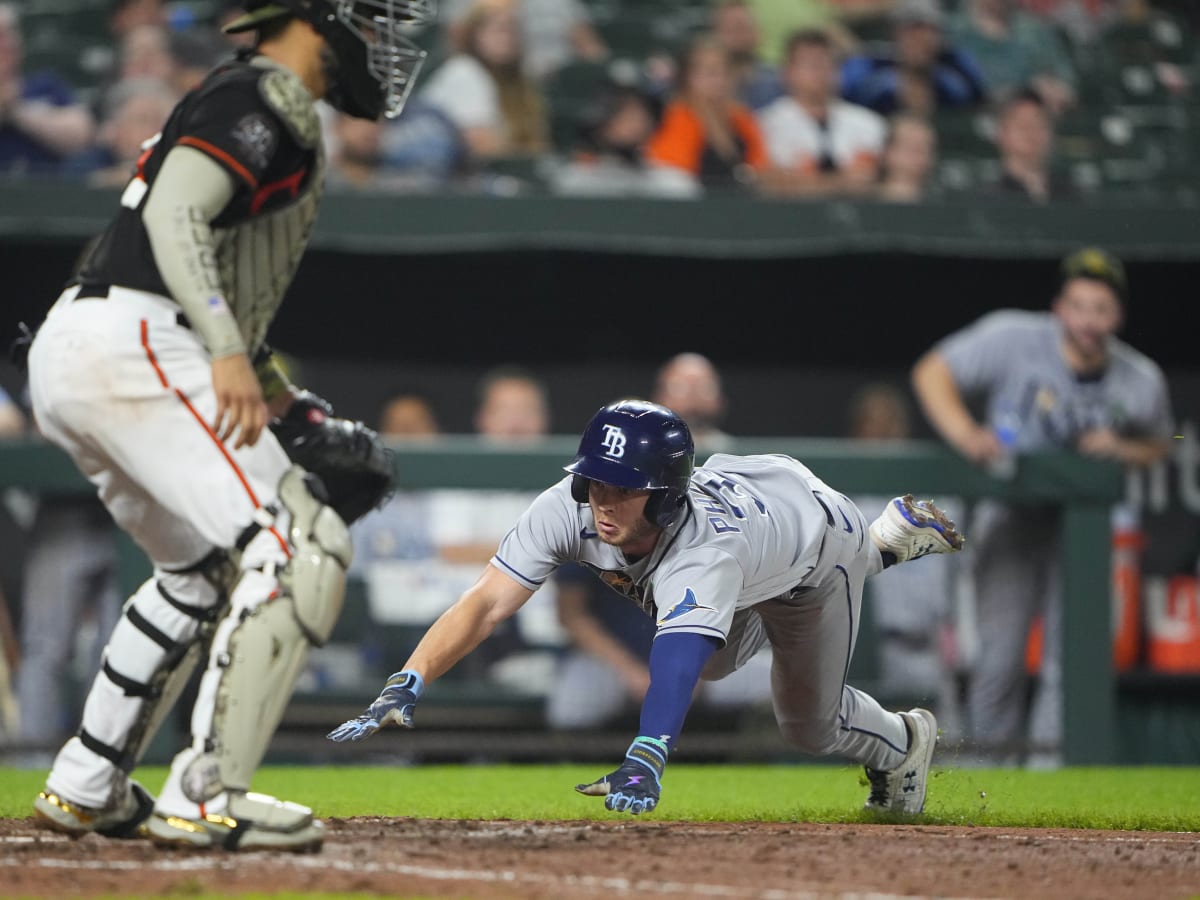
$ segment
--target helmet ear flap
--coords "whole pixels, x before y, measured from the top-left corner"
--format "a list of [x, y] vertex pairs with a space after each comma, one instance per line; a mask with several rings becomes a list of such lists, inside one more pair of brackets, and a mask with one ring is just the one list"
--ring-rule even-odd
[[589, 503], [589, 479], [581, 475], [577, 474], [573, 476], [571, 483], [571, 494], [573, 499], [579, 503]]
[[644, 517], [657, 526], [663, 528], [669, 527], [675, 520], [685, 501], [685, 494], [673, 488], [652, 491], [646, 502], [643, 513]]

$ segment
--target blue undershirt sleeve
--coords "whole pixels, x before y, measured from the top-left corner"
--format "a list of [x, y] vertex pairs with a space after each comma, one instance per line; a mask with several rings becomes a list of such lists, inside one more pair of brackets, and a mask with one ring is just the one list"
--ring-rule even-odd
[[649, 657], [650, 685], [642, 705], [639, 734], [662, 740], [670, 746], [680, 732], [702, 670], [707, 661], [720, 645], [720, 641], [714, 637], [685, 632], [662, 634], [654, 640]]

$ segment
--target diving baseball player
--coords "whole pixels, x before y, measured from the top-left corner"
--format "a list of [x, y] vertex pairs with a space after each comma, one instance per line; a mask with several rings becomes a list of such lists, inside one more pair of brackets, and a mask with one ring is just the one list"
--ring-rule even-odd
[[576, 560], [642, 608], [658, 624], [649, 659], [651, 682], [641, 710], [640, 731], [617, 770], [576, 790], [605, 800], [608, 809], [638, 814], [657, 806], [669, 751], [680, 733], [698, 679], [717, 680], [738, 668], [769, 642], [772, 649], [772, 692], [777, 722], [788, 741], [807, 754], [844, 756], [864, 765], [872, 787], [866, 808], [912, 814], [922, 812], [938, 727], [932, 713], [919, 708], [895, 714], [844, 681], [857, 632], [864, 580], [890, 564], [960, 549], [964, 542], [954, 526], [931, 502], [896, 497], [870, 527], [857, 507], [796, 460], [782, 455], [713, 455], [703, 467], [693, 468], [694, 446], [686, 423], [669, 409], [638, 399], [603, 406], [586, 427], [568, 476], [540, 494], [505, 537], [479, 580], [429, 629], [401, 672], [394, 674], [366, 712], [329, 733], [332, 741], [361, 740], [390, 722], [412, 727], [414, 707], [424, 688], [484, 640], [497, 623], [514, 614], [562, 562]]
[[[432, 0], [281, 0], [255, 3], [227, 31], [257, 30], [255, 46], [216, 68], [181, 100], [137, 164], [115, 215], [37, 331], [28, 358], [33, 408], [41, 431], [70, 454], [119, 524], [149, 556], [155, 572], [126, 603], [85, 704], [81, 727], [59, 752], [34, 809], [41, 822], [70, 834], [143, 835], [162, 843], [195, 847], [313, 849], [324, 833], [308, 808], [248, 790], [311, 646], [326, 641], [339, 614], [351, 549], [346, 523], [381, 501], [390, 487], [390, 459], [375, 435], [359, 423], [335, 418], [324, 400], [291, 387], [263, 342], [306, 246], [321, 195], [324, 159], [315, 100], [322, 97], [350, 115], [371, 119], [399, 114], [423, 55], [403, 34], [408, 25], [430, 21]], [[176, 756], [157, 800], [128, 776], [199, 662], [207, 658], [191, 720], [192, 742]]]

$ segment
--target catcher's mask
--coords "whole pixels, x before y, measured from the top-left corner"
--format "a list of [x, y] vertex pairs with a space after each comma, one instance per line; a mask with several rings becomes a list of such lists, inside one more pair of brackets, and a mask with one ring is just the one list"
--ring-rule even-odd
[[334, 107], [352, 116], [368, 119], [395, 118], [400, 114], [427, 54], [415, 45], [405, 33], [410, 29], [432, 23], [436, 17], [436, 0], [259, 0], [246, 0], [247, 14], [227, 24], [223, 29], [227, 34], [251, 30], [272, 19], [292, 15], [310, 23], [325, 40], [329, 51], [324, 60], [327, 85], [325, 99]]
[[666, 407], [641, 400], [623, 400], [603, 407], [594, 415], [583, 433], [577, 455], [564, 469], [574, 475], [571, 486], [572, 496], [579, 503], [588, 503], [588, 482], [593, 481], [630, 489], [648, 489], [652, 491], [644, 510], [645, 517], [657, 526], [665, 528], [672, 524], [686, 504], [688, 486], [694, 463], [694, 447], [689, 428], [684, 420]]

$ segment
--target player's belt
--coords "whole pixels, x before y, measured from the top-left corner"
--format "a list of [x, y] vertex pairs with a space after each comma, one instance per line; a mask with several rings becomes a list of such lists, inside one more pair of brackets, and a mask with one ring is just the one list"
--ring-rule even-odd
[[[111, 286], [106, 284], [82, 284], [73, 299], [76, 301], [87, 299], [108, 299]], [[183, 311], [176, 314], [176, 323], [182, 327], [191, 329], [190, 323]]]
[[74, 300], [91, 299], [108, 299], [110, 285], [83, 284], [75, 296]]

